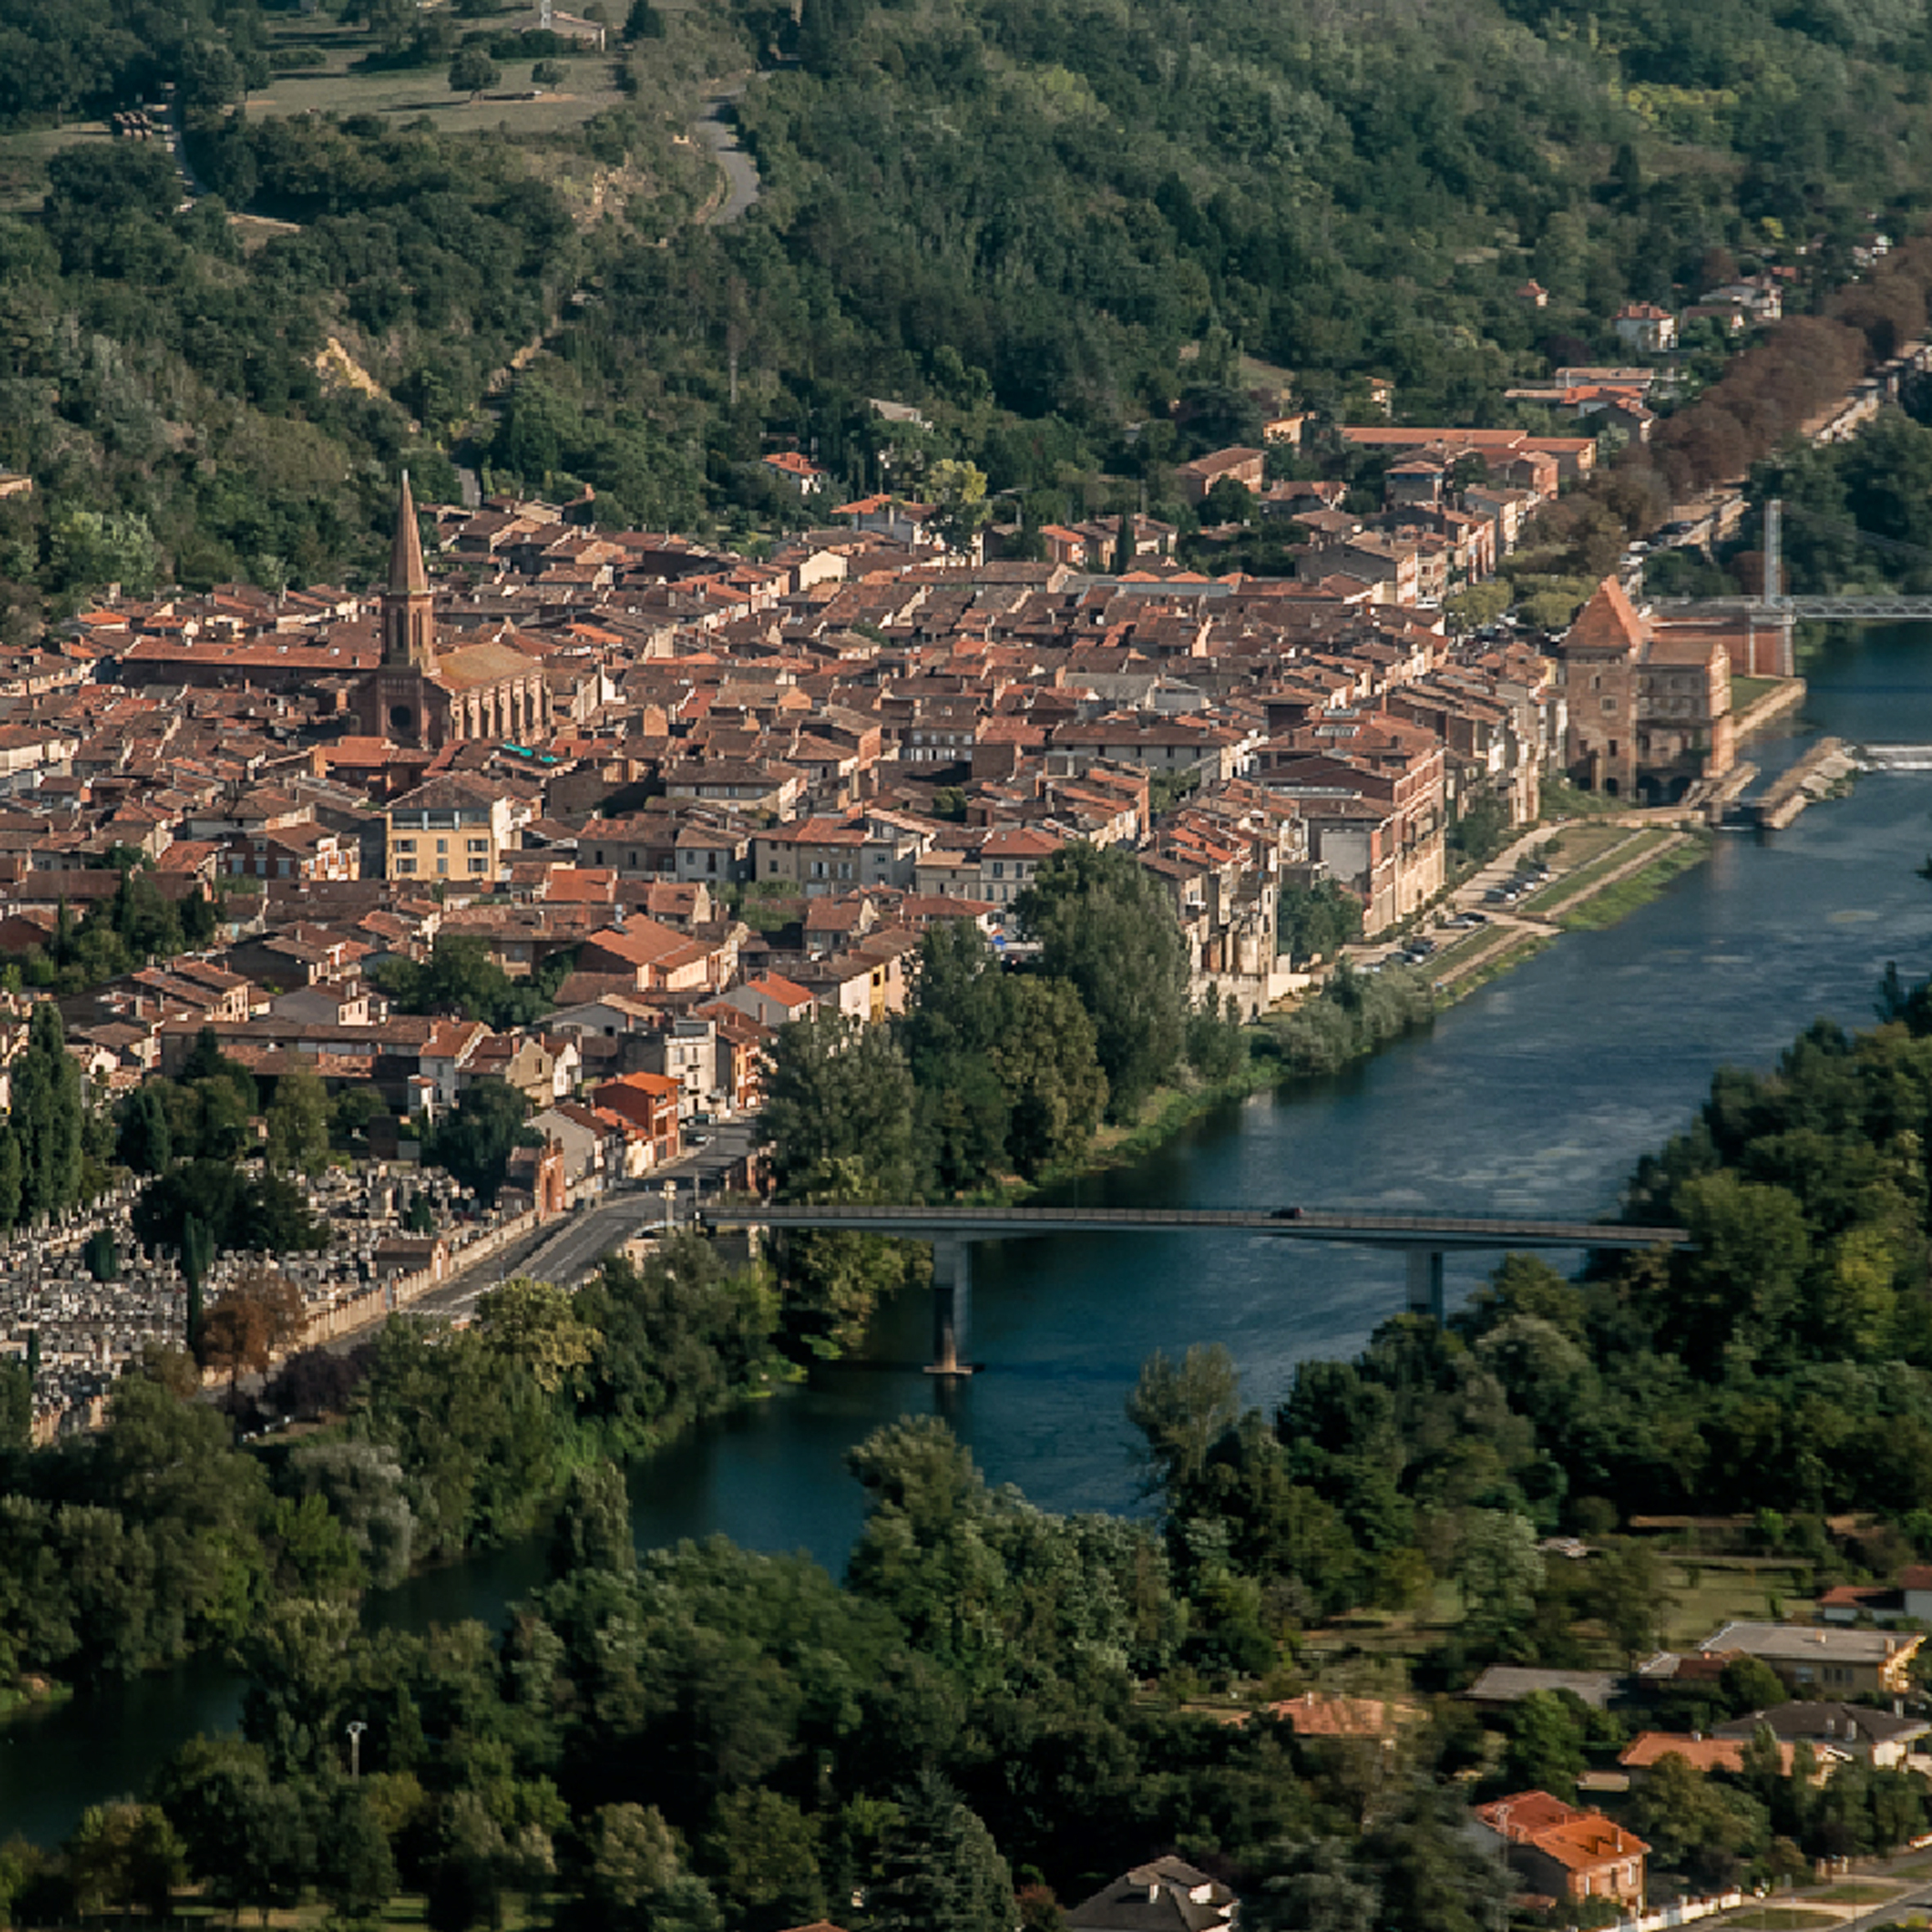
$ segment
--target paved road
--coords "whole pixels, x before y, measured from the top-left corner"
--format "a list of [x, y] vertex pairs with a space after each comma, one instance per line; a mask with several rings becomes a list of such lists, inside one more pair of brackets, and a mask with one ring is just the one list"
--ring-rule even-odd
[[747, 83], [740, 80], [709, 99], [702, 115], [692, 124], [694, 133], [710, 150], [726, 178], [727, 191], [722, 204], [702, 218], [708, 225], [726, 225], [740, 219], [759, 199], [762, 189], [757, 168], [751, 157], [740, 148], [735, 125], [722, 118], [725, 109], [743, 95]]
[[[502, 1281], [521, 1274], [572, 1286], [592, 1272], [604, 1256], [642, 1232], [664, 1224], [667, 1214], [666, 1183], [676, 1188], [671, 1210], [679, 1222], [690, 1220], [697, 1202], [718, 1189], [726, 1174], [749, 1152], [756, 1136], [753, 1123], [740, 1121], [718, 1126], [711, 1141], [654, 1170], [650, 1179], [606, 1196], [564, 1220], [548, 1224], [409, 1305], [409, 1314], [435, 1319], [461, 1319], [473, 1314], [477, 1301]], [[333, 1339], [330, 1349], [346, 1350], [368, 1338], [380, 1323]]]

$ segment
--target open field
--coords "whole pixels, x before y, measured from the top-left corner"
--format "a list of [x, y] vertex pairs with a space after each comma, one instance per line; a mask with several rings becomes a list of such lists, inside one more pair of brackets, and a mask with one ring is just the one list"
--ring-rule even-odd
[[[1729, 1621], [1761, 1619], [1768, 1615], [1769, 1598], [1776, 1597], [1782, 1604], [1800, 1600], [1809, 1594], [1808, 1588], [1794, 1588], [1792, 1570], [1787, 1565], [1767, 1565], [1759, 1572], [1713, 1568], [1667, 1555], [1664, 1559], [1666, 1572], [1663, 1638], [1666, 1644], [1677, 1647], [1694, 1644]], [[1687, 1567], [1692, 1581], [1685, 1582]]]
[[609, 83], [609, 62], [589, 57], [568, 62], [569, 77], [559, 88], [542, 92], [534, 101], [511, 101], [496, 97], [528, 88], [528, 68], [519, 62], [505, 65], [503, 84], [475, 101], [447, 88], [444, 70], [427, 69], [370, 73], [348, 71], [345, 56], [338, 56], [326, 73], [281, 74], [249, 102], [250, 114], [258, 115], [377, 114], [412, 120], [426, 116], [442, 133], [492, 133], [501, 128], [514, 134], [543, 134], [578, 125], [624, 99]]
[[76, 146], [106, 142], [112, 138], [102, 122], [78, 122], [57, 128], [38, 128], [0, 137], [0, 213], [23, 213], [38, 211], [44, 198], [43, 170], [49, 158], [63, 149]]

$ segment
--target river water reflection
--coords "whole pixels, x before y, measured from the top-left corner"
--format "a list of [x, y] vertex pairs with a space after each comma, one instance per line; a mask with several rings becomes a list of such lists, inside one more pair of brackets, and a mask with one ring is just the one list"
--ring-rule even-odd
[[[1295, 1202], [1585, 1217], [1611, 1207], [1636, 1157], [1686, 1123], [1720, 1062], [1764, 1066], [1815, 1016], [1863, 1024], [1886, 960], [1915, 975], [1932, 969], [1932, 888], [1913, 871], [1932, 847], [1932, 777], [1877, 775], [1769, 842], [1731, 837], [1653, 904], [1607, 932], [1575, 935], [1445, 1015], [1432, 1030], [1332, 1081], [1229, 1106], [1130, 1169], [1080, 1184], [1083, 1205], [1272, 1206]], [[988, 1474], [1050, 1508], [1133, 1508], [1136, 1494], [1122, 1403], [1145, 1356], [1198, 1341], [1224, 1342], [1241, 1364], [1248, 1400], [1273, 1402], [1302, 1358], [1350, 1353], [1404, 1300], [1400, 1259], [1378, 1252], [1195, 1235], [1135, 1238], [1058, 1236], [981, 1247], [976, 1260], [972, 1353], [988, 1371], [950, 1393], [922, 1374], [927, 1311], [910, 1301], [885, 1312], [865, 1360], [820, 1369], [809, 1385], [705, 1431], [633, 1475], [634, 1515], [640, 1544], [721, 1533], [761, 1549], [805, 1548], [836, 1570], [859, 1525], [860, 1494], [842, 1468], [845, 1449], [880, 1423], [941, 1404]], [[240, 1687], [220, 1669], [204, 1665], [0, 1728], [0, 1829], [53, 1838], [70, 1829], [83, 1804], [137, 1786], [186, 1734], [235, 1722]], [[1932, 631], [1906, 627], [1856, 639], [1817, 672], [1806, 723], [1854, 739], [1932, 742]], [[466, 1615], [492, 1620], [541, 1575], [541, 1549], [527, 1543], [416, 1579], [371, 1604], [370, 1615], [411, 1627]], [[1488, 1263], [1449, 1257], [1449, 1294], [1465, 1293]]]

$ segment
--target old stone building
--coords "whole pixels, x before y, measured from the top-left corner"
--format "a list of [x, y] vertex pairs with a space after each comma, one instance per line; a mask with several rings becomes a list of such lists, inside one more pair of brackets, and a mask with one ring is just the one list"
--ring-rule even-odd
[[425, 566], [411, 490], [404, 477], [381, 612], [382, 655], [380, 667], [358, 684], [352, 703], [358, 735], [414, 748], [434, 750], [454, 742], [479, 739], [523, 742], [548, 735], [550, 699], [541, 664], [510, 645], [481, 641], [440, 651], [438, 644], [434, 595]]
[[1727, 773], [1736, 758], [1729, 654], [1721, 636], [1656, 627], [1613, 577], [1606, 580], [1575, 619], [1557, 653], [1563, 672], [1569, 720], [1564, 762], [1574, 782], [1611, 796], [1672, 803], [1697, 782]]

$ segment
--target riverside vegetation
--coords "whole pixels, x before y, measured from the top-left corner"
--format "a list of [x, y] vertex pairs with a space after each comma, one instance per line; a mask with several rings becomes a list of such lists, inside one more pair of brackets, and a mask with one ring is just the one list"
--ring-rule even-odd
[[[218, 1906], [285, 1907], [316, 1891], [345, 1916], [374, 1915], [401, 1888], [425, 1894], [429, 1923], [456, 1930], [516, 1910], [569, 1925], [778, 1928], [834, 1908], [865, 1928], [993, 1928], [1057, 1924], [1057, 1905], [1166, 1844], [1229, 1877], [1265, 1928], [1489, 1928], [1504, 1907], [1498, 1867], [1471, 1853], [1457, 1828], [1465, 1795], [1539, 1784], [1561, 1793], [1622, 1741], [1620, 1722], [1552, 1696], [1533, 1699], [1496, 1732], [1445, 1693], [1497, 1658], [1570, 1668], [1622, 1662], [1655, 1647], [1669, 1611], [1674, 1571], [1621, 1522], [1656, 1512], [1744, 1513], [1760, 1546], [1815, 1584], [1932, 1554], [1932, 988], [1889, 976], [1873, 1031], [1811, 1027], [1768, 1072], [1720, 1072], [1696, 1121], [1633, 1173], [1629, 1214], [1689, 1226], [1693, 1248], [1625, 1259], [1577, 1281], [1514, 1256], [1445, 1328], [1406, 1314], [1385, 1324], [1355, 1361], [1307, 1361], [1272, 1414], [1242, 1404], [1233, 1364], [1211, 1349], [1148, 1363], [1132, 1400], [1155, 1516], [1053, 1516], [986, 1485], [941, 1422], [901, 1422], [851, 1452], [869, 1512], [841, 1584], [805, 1558], [753, 1556], [720, 1541], [636, 1557], [612, 1450], [640, 1445], [757, 1375], [764, 1290], [722, 1275], [688, 1238], [644, 1273], [614, 1269], [576, 1301], [527, 1283], [488, 1299], [474, 1331], [435, 1336], [398, 1323], [362, 1365], [342, 1429], [267, 1454], [236, 1448], [158, 1361], [124, 1383], [101, 1438], [11, 1458], [1, 1619], [16, 1662], [72, 1660], [75, 1630], [124, 1633], [101, 1665], [124, 1669], [200, 1633], [231, 1641], [251, 1679], [240, 1736], [186, 1746], [147, 1794], [95, 1808], [65, 1849], [0, 1855], [16, 1922], [169, 1905], [190, 1878]], [[1658, 1870], [1701, 1886], [1767, 1878], [1901, 1842], [1925, 1826], [1922, 1782], [1850, 1765], [1817, 1789], [1756, 1746], [1736, 1777], [1667, 1768], [1628, 1803]], [[521, 1526], [540, 1492], [559, 1493], [551, 1573], [496, 1638], [474, 1624], [418, 1636], [358, 1626], [355, 1588], [428, 1549]], [[1395, 1696], [1415, 1714], [1391, 1750], [1217, 1717], [1319, 1681]], [[1734, 1664], [1658, 1718], [1688, 1731], [1777, 1696], [1759, 1666]], [[1380, 1663], [1338, 1664], [1332, 1620], [1344, 1615], [1394, 1640]], [[1537, 1538], [1561, 1530], [1599, 1546], [1588, 1564], [1545, 1561]], [[343, 1726], [362, 1720], [360, 1780], [344, 1777]]]

